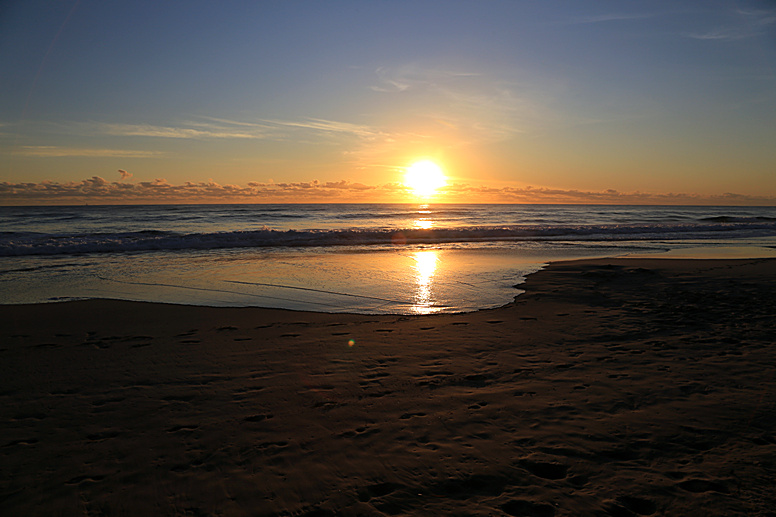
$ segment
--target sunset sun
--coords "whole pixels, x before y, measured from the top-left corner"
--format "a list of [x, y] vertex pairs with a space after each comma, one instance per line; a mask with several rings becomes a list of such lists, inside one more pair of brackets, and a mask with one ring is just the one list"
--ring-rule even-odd
[[446, 178], [440, 167], [430, 160], [422, 160], [414, 163], [406, 169], [404, 184], [411, 189], [416, 196], [426, 197], [434, 195], [440, 187], [446, 186]]

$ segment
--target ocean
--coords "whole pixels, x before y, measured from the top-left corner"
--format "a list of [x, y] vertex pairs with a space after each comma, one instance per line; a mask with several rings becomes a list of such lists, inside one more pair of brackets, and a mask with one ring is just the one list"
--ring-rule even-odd
[[91, 298], [109, 298], [213, 306], [256, 306], [306, 310], [379, 314], [422, 314], [470, 311], [504, 305], [520, 293], [519, 284], [550, 261], [594, 257], [637, 256], [714, 258], [776, 256], [776, 207], [535, 205], [397, 204], [247, 204], [239, 205], [52, 206], [0, 207], [0, 304], [38, 303]]

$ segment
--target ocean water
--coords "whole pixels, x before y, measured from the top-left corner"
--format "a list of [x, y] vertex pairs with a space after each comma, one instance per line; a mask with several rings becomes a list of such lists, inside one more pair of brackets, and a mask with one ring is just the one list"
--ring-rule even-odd
[[49, 302], [85, 298], [112, 298], [214, 306], [255, 306], [336, 312], [415, 314], [468, 311], [503, 305], [520, 293], [518, 284], [549, 261], [590, 257], [629, 256], [747, 257], [776, 255], [776, 207], [617, 206], [561, 205], [266, 204], [262, 205], [179, 205], [0, 207], [0, 304]]

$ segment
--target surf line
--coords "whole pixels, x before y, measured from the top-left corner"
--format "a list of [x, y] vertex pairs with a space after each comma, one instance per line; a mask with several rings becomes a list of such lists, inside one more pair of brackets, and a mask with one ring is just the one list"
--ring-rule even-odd
[[223, 280], [227, 282], [239, 284], [272, 287], [317, 292], [327, 294], [375, 300], [380, 301], [405, 305], [407, 305], [407, 302], [377, 297], [338, 292], [312, 288], [267, 283], [251, 282], [231, 280]]

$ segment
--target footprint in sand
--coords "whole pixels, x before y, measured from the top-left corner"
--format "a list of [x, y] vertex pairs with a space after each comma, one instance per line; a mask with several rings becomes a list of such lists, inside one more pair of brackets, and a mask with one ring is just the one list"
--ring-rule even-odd
[[776, 444], [776, 437], [767, 433], [751, 439], [757, 445], [769, 445]]
[[536, 503], [526, 500], [510, 500], [501, 506], [502, 510], [507, 514], [511, 516], [524, 516], [547, 517], [554, 517], [555, 513], [555, 509], [548, 504]]
[[100, 432], [94, 433], [87, 435], [87, 439], [91, 441], [100, 441], [112, 438], [117, 437], [120, 433], [116, 431], [104, 431]]
[[519, 464], [535, 476], [545, 479], [554, 480], [565, 479], [567, 475], [568, 466], [560, 463], [539, 462], [528, 460], [523, 460]]
[[365, 374], [364, 373], [363, 378], [368, 379], [372, 379], [388, 377], [390, 376], [390, 374], [385, 372], [374, 372], [372, 373]]
[[468, 409], [473, 410], [477, 410], [482, 408], [488, 405], [488, 402], [486, 402], [482, 401], [484, 402], [479, 402], [468, 406]]
[[[655, 503], [649, 500], [637, 497], [629, 496], [622, 496], [617, 498], [617, 503], [626, 509], [638, 515], [652, 515], [657, 511], [657, 507]], [[610, 513], [614, 513], [610, 511]]]
[[451, 478], [439, 484], [434, 491], [440, 496], [458, 499], [468, 499], [483, 496], [496, 497], [501, 495], [509, 484], [509, 480], [505, 477], [497, 475], [483, 474], [474, 474], [472, 475], [467, 475], [461, 478]]
[[195, 430], [199, 428], [199, 426], [194, 424], [183, 424], [181, 425], [177, 425], [170, 428], [166, 430], [166, 432], [171, 433], [173, 433], [181, 431], [191, 431]]
[[372, 499], [382, 497], [392, 493], [398, 489], [403, 488], [403, 485], [392, 483], [380, 483], [361, 488], [358, 491], [358, 497], [361, 502], [367, 502]]
[[273, 415], [269, 413], [265, 414], [258, 414], [249, 416], [243, 419], [246, 422], [260, 422], [274, 417], [274, 415]]
[[3, 448], [7, 447], [11, 447], [19, 445], [33, 445], [37, 443], [39, 439], [31, 438], [27, 438], [29, 439], [24, 439], [14, 440], [9, 442], [2, 446]]
[[356, 428], [355, 430], [343, 432], [339, 436], [343, 438], [361, 438], [370, 436], [376, 434], [380, 432], [379, 428], [370, 428], [364, 426]]
[[727, 493], [728, 491], [727, 487], [720, 483], [712, 481], [699, 479], [690, 479], [677, 483], [679, 487], [689, 492], [697, 493], [708, 492], [712, 491], [722, 493]]
[[60, 348], [63, 346], [62, 345], [55, 343], [43, 343], [41, 344], [35, 345], [35, 348]]
[[65, 482], [66, 484], [71, 485], [78, 485], [87, 482], [97, 482], [102, 480], [106, 477], [102, 475], [93, 476], [81, 475], [83, 476], [78, 476], [71, 479]]
[[29, 413], [18, 413], [11, 418], [15, 421], [22, 420], [30, 419], [37, 420], [43, 420], [48, 416], [44, 413], [31, 412]]
[[92, 404], [93, 406], [98, 407], [105, 406], [103, 405], [114, 403], [119, 403], [125, 400], [125, 397], [117, 396], [118, 397], [101, 398], [93, 401]]

